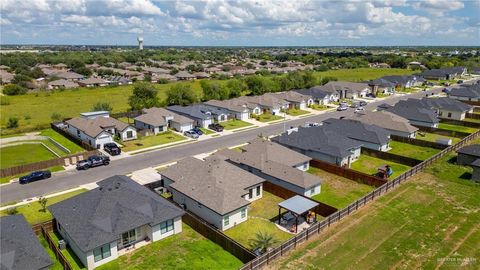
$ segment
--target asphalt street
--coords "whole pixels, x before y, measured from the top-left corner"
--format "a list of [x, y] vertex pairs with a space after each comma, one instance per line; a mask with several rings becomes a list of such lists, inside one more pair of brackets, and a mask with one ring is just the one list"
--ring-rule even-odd
[[[328, 118], [336, 118], [353, 114], [353, 109], [349, 108], [347, 111], [339, 112], [330, 112], [319, 115], [312, 116], [286, 122], [282, 122], [263, 127], [248, 130], [239, 132], [226, 136], [221, 136], [198, 142], [185, 144], [173, 147], [135, 155], [130, 157], [112, 161], [109, 166], [93, 168], [86, 171], [82, 171], [70, 170], [56, 174], [49, 179], [24, 185], [16, 183], [5, 185], [0, 187], [0, 203], [3, 204], [9, 202], [22, 200], [28, 198], [49, 194], [69, 189], [85, 184], [92, 183], [117, 174], [127, 174], [137, 170], [149, 167], [155, 167], [161, 164], [172, 162], [186, 157], [208, 152], [218, 149], [236, 145], [247, 142], [255, 138], [260, 134], [266, 135], [266, 136], [279, 134], [291, 126], [298, 126], [308, 122], [319, 122]], [[395, 96], [381, 101], [377, 101], [367, 104], [366, 109], [371, 110], [375, 109], [378, 105], [384, 103], [393, 104], [402, 99], [423, 97], [428, 93], [438, 93], [442, 88], [438, 87], [434, 89], [401, 96]]]

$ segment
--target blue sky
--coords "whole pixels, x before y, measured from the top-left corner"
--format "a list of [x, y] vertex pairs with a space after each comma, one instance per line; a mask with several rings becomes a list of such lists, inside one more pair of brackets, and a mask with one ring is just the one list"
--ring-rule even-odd
[[321, 1], [267, 0], [229, 1], [224, 0], [186, 1], [123, 0], [66, 0], [60, 1], [38, 0], [1, 0], [0, 4], [1, 44], [80, 44], [103, 45], [136, 45], [136, 36], [143, 35], [146, 45], [217, 46], [323, 46], [432, 45], [480, 45], [480, 0], [463, 1], [459, 0], [423, 0], [419, 1], [399, 0], [369, 0]]

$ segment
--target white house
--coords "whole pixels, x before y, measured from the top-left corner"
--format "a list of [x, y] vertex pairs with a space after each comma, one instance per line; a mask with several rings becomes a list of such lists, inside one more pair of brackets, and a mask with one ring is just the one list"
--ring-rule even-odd
[[116, 259], [124, 253], [126, 248], [133, 247], [139, 242], [148, 243], [157, 241], [182, 231], [182, 223], [181, 218], [184, 213], [181, 209], [139, 184], [127, 177], [117, 175], [98, 182], [99, 187], [47, 207], [56, 221], [57, 230], [85, 267], [90, 270]]
[[184, 132], [193, 129], [194, 120], [182, 115], [177, 114], [169, 110], [162, 108], [155, 108], [143, 109], [142, 112], [143, 114], [135, 118], [134, 119], [134, 124], [136, 128], [144, 130], [148, 130], [155, 134], [167, 131], [169, 127], [179, 132]]
[[114, 136], [118, 136], [119, 139], [123, 141], [133, 140], [137, 138], [136, 129], [129, 125], [116, 119], [109, 117], [109, 112], [105, 111], [98, 111], [96, 112], [81, 113], [81, 117], [73, 118], [66, 121], [66, 128], [69, 133], [95, 148], [101, 149], [105, 143], [114, 142]]
[[214, 122], [215, 117], [213, 113], [212, 113], [210, 109], [202, 105], [196, 104], [197, 105], [182, 106], [176, 105], [167, 107], [168, 110], [181, 115], [188, 117], [194, 121], [194, 126], [199, 127], [206, 128]]
[[225, 111], [226, 114], [231, 115], [236, 119], [244, 121], [250, 118], [250, 112], [246, 105], [242, 105], [238, 104], [234, 101], [230, 100], [212, 100], [202, 103], [207, 107], [219, 109]]
[[248, 207], [251, 202], [261, 198], [263, 194], [262, 184], [265, 180], [255, 175], [249, 173], [229, 163], [219, 156], [213, 156], [205, 159], [205, 161], [190, 157], [183, 159], [166, 169], [159, 172], [164, 186], [172, 193], [173, 200], [187, 210], [194, 213], [220, 230], [224, 231], [247, 220], [248, 216]]

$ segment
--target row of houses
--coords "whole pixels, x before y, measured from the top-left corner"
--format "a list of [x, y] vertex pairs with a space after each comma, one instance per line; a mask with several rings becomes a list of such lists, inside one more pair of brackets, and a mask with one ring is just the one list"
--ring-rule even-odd
[[454, 88], [449, 91], [448, 96], [452, 99], [454, 99], [462, 101], [480, 101], [480, 84], [473, 84], [471, 85], [462, 85], [459, 87]]

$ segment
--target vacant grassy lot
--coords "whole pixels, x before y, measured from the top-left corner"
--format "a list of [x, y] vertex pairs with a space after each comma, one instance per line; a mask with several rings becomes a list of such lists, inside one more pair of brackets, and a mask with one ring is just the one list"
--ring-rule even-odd
[[24, 144], [11, 146], [7, 146], [0, 148], [0, 168], [5, 168], [12, 167], [35, 162], [57, 158], [57, 156], [55, 155], [44, 146], [39, 143], [37, 144]]
[[424, 136], [419, 135], [421, 134], [417, 134], [416, 139], [429, 141], [434, 142], [435, 142], [439, 139], [450, 139], [452, 140], [452, 144], [454, 144], [461, 140], [460, 138], [444, 136], [432, 133], [428, 133], [422, 132], [426, 135]]
[[[70, 247], [68, 247], [60, 252], [62, 252], [62, 253], [65, 257], [74, 270], [81, 270], [86, 269], [86, 268]], [[49, 234], [54, 242], [58, 243], [58, 241], [63, 238], [62, 237], [61, 235], [57, 233], [52, 231], [53, 232], [49, 232]]]
[[407, 171], [410, 167], [408, 166], [389, 161], [384, 160], [369, 156], [362, 154], [358, 160], [352, 163], [351, 169], [355, 170], [371, 175], [378, 173], [378, 168], [384, 165], [390, 165], [394, 172], [392, 176], [388, 179], [393, 179], [399, 175]]
[[49, 266], [49, 270], [62, 270], [64, 269], [61, 263], [57, 260], [53, 251], [52, 251], [44, 237], [41, 235], [38, 236], [40, 242], [48, 254], [53, 263], [53, 264], [50, 268]]
[[327, 204], [336, 208], [341, 209], [347, 206], [359, 198], [372, 191], [374, 188], [371, 186], [366, 185], [329, 173], [317, 168], [311, 167], [308, 172], [313, 174], [319, 176], [323, 181], [321, 188], [321, 193], [312, 197], [315, 200]]
[[[107, 101], [113, 108], [113, 112], [122, 112], [128, 110], [128, 97], [132, 94], [133, 85], [124, 85], [126, 86], [88, 88], [31, 94], [16, 96], [1, 96], [0, 99], [8, 101], [8, 105], [2, 105], [0, 109], [0, 127], [2, 127], [1, 134], [21, 133], [21, 132], [48, 128], [53, 113], [57, 113], [64, 117], [76, 117], [79, 113], [91, 110], [94, 105], [99, 101]], [[339, 80], [361, 81], [373, 79], [388, 75], [394, 75], [409, 74], [414, 73], [410, 70], [400, 69], [384, 69], [361, 68], [357, 69], [342, 69], [323, 72], [315, 72], [316, 78], [321, 78], [329, 76], [335, 77]], [[203, 95], [199, 80], [189, 82], [177, 82], [165, 84], [156, 84], [160, 101], [165, 101], [166, 95], [166, 91], [174, 84], [190, 84], [194, 92], [200, 97]], [[15, 117], [19, 119], [19, 127], [14, 129], [6, 129], [6, 123], [10, 117]], [[226, 83], [227, 80], [218, 82]]]
[[443, 123], [439, 123], [438, 128], [442, 129], [446, 129], [448, 130], [461, 132], [472, 133], [476, 131], [477, 131], [477, 129], [470, 127], [461, 126], [448, 124]]
[[439, 152], [441, 150], [428, 147], [425, 147], [413, 145], [396, 141], [391, 141], [390, 146], [392, 149], [388, 151], [390, 153], [399, 155], [416, 159], [421, 160], [425, 160]]
[[[424, 173], [420, 173], [388, 194], [371, 203], [351, 216], [344, 219], [308, 243], [302, 246], [283, 259], [270, 266], [270, 269], [431, 269], [478, 269], [480, 257], [480, 217], [479, 213], [480, 197], [480, 185], [463, 178], [472, 171], [469, 167], [457, 166], [451, 160], [456, 155], [452, 154], [430, 168]], [[449, 260], [465, 260], [462, 266], [462, 261], [444, 261]], [[476, 261], [468, 265], [468, 259]]]
[[233, 120], [229, 120], [224, 122], [219, 123], [224, 127], [225, 130], [231, 130], [240, 128], [250, 126], [252, 126], [252, 124], [250, 123], [235, 119], [231, 119]]
[[[48, 209], [44, 212], [42, 211], [41, 206], [38, 201], [32, 201], [30, 203], [16, 207], [18, 214], [23, 214], [26, 220], [31, 224], [35, 224], [48, 221], [48, 220], [52, 219], [52, 216]], [[87, 191], [86, 189], [80, 189], [60, 195], [52, 197], [47, 199], [47, 206], [51, 205], [74, 196]], [[4, 216], [8, 214], [6, 210], [0, 212], [0, 216]]]
[[121, 143], [125, 146], [121, 149], [126, 152], [154, 146], [186, 140], [186, 137], [182, 136], [171, 131], [165, 131], [167, 132], [160, 133], [156, 135], [146, 136], [139, 137], [138, 139], [130, 141], [123, 142]]
[[39, 135], [46, 136], [47, 136], [59, 143], [66, 148], [71, 151], [72, 154], [80, 152], [85, 151], [84, 149], [75, 143], [71, 141], [62, 135], [50, 128], [48, 129], [42, 130]]
[[127, 269], [216, 269], [220, 270], [227, 269], [237, 269], [243, 265], [241, 261], [226, 251], [216, 244], [205, 238], [185, 224], [183, 224], [183, 231], [180, 233], [142, 247], [113, 261], [96, 268], [100, 270]]
[[255, 117], [256, 120], [262, 122], [270, 122], [279, 120], [284, 119], [284, 117], [277, 115], [273, 115], [269, 113], [266, 113], [259, 115]]
[[307, 111], [294, 108], [290, 109], [289, 109], [285, 112], [289, 115], [294, 116], [298, 116], [308, 114], [311, 112]]

